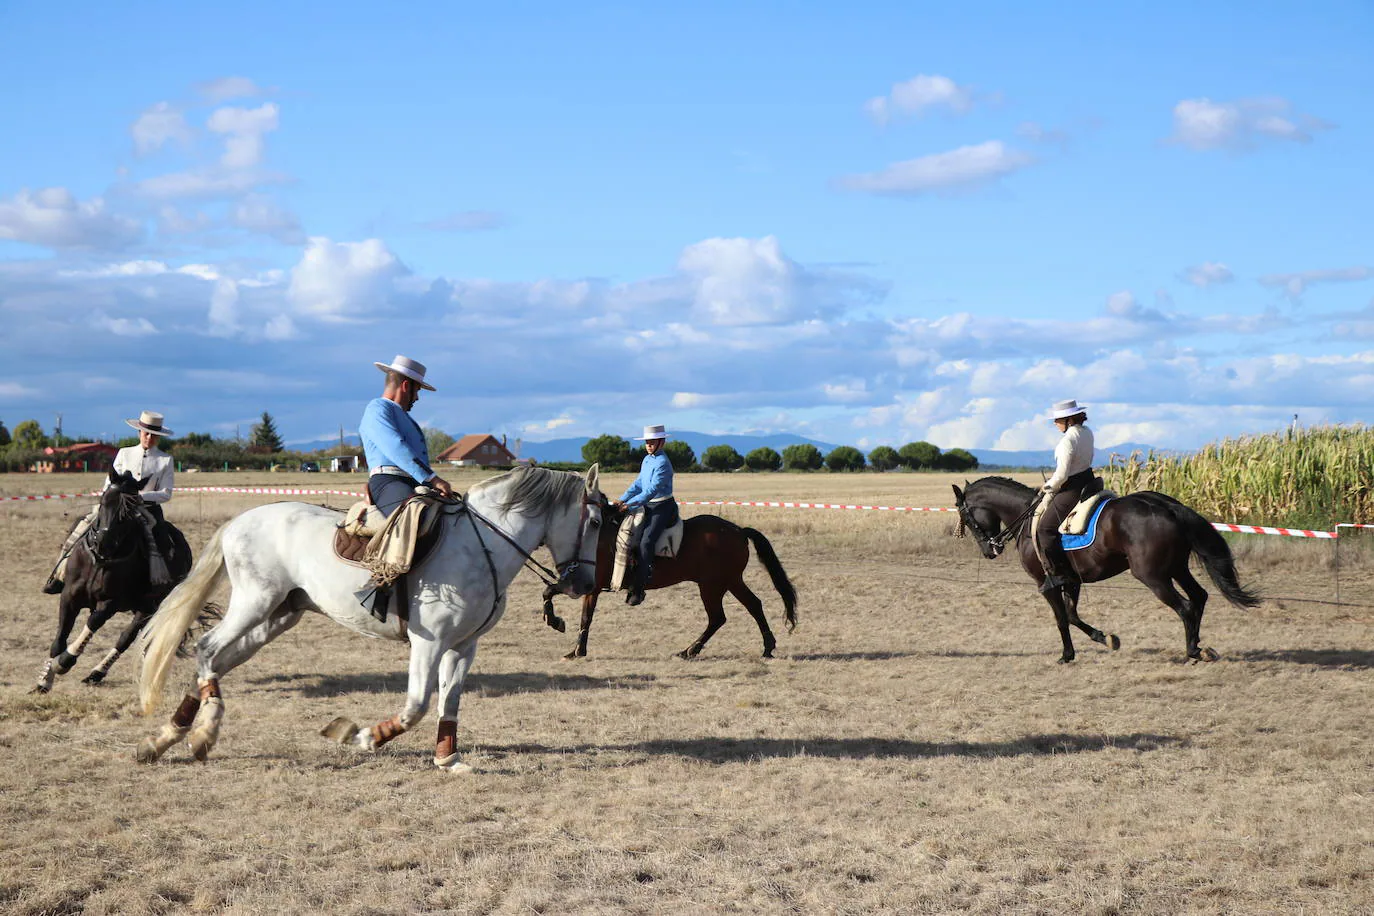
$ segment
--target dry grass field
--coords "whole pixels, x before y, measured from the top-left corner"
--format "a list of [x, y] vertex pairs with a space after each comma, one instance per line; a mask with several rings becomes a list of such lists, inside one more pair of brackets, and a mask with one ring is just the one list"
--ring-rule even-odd
[[[982, 561], [972, 543], [949, 538], [953, 515], [706, 507], [767, 533], [799, 591], [801, 628], [786, 636], [779, 602], [756, 561], [749, 576], [779, 634], [779, 658], [764, 662], [757, 628], [739, 607], [696, 662], [672, 657], [698, 635], [705, 618], [690, 585], [655, 593], [638, 609], [605, 595], [585, 661], [562, 661], [573, 640], [539, 621], [538, 581], [522, 574], [501, 625], [480, 644], [458, 741], [478, 773], [461, 778], [432, 770], [433, 719], [372, 756], [329, 743], [316, 732], [336, 714], [370, 723], [399, 710], [406, 677], [405, 647], [360, 639], [326, 620], [310, 618], [223, 681], [227, 712], [222, 740], [205, 766], [175, 748], [155, 767], [134, 764], [133, 746], [161, 723], [135, 714], [136, 657], [123, 658], [100, 688], [78, 682], [114, 640], [109, 628], [49, 696], [29, 695], [53, 634], [56, 600], [38, 592], [77, 502], [0, 503], [0, 556], [10, 597], [0, 623], [0, 911], [11, 914], [276, 913], [618, 913], [1353, 914], [1374, 912], [1374, 609], [1292, 600], [1331, 597], [1331, 543], [1237, 540], [1242, 579], [1274, 598], [1247, 612], [1213, 598], [1202, 635], [1222, 656], [1215, 664], [1184, 665], [1182, 624], [1128, 577], [1086, 589], [1084, 617], [1123, 640], [1114, 654], [1077, 636], [1078, 662], [1062, 667], [1051, 613], [1011, 558]], [[681, 499], [780, 499], [950, 506], [949, 477], [940, 475], [701, 475], [678, 476]], [[197, 548], [230, 516], [271, 498], [180, 493], [167, 512]], [[182, 474], [181, 487], [251, 484], [359, 488], [359, 476]], [[1341, 597], [1374, 605], [1374, 563], [1345, 547]], [[96, 478], [0, 476], [0, 495], [90, 489]], [[612, 474], [605, 488], [616, 493], [630, 477]]]

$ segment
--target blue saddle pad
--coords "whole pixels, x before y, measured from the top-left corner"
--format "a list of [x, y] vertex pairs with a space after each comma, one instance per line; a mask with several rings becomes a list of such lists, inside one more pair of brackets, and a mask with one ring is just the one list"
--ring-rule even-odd
[[1067, 551], [1082, 549], [1089, 547], [1094, 541], [1100, 516], [1104, 508], [1111, 502], [1113, 498], [1108, 498], [1100, 501], [1094, 509], [1085, 532], [1080, 535], [1061, 535], [1062, 546]]

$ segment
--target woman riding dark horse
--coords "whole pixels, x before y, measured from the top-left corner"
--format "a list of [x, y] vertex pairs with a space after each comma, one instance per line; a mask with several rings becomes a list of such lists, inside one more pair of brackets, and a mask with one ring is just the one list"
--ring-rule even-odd
[[[130, 473], [111, 470], [93, 520], [75, 543], [66, 561], [65, 580], [60, 593], [58, 631], [33, 692], [49, 692], [56, 675], [68, 673], [94, 635], [116, 611], [131, 610], [135, 616], [106, 655], [82, 682], [92, 684], [100, 683], [116, 660], [126, 651], [163, 599], [191, 568], [191, 551], [181, 531], [164, 522], [166, 542], [171, 548], [168, 558], [170, 581], [155, 586], [152, 581], [144, 514], [146, 510], [141, 492], [150, 479], [135, 479]], [[76, 618], [83, 608], [91, 609], [86, 625], [75, 640], [68, 642]]]
[[987, 559], [995, 559], [1014, 536], [1023, 567], [1038, 585], [1053, 610], [1063, 643], [1062, 664], [1075, 660], [1069, 626], [1077, 626], [1094, 641], [1118, 650], [1121, 641], [1081, 621], [1077, 608], [1082, 583], [1103, 581], [1129, 569], [1156, 597], [1178, 614], [1184, 624], [1187, 657], [1192, 660], [1216, 661], [1216, 651], [1199, 645], [1201, 623], [1208, 593], [1189, 572], [1189, 556], [1195, 554], [1226, 599], [1237, 607], [1254, 607], [1261, 599], [1240, 585], [1229, 545], [1206, 519], [1169, 496], [1151, 490], [1103, 500], [1091, 538], [1064, 554], [1070, 573], [1058, 587], [1044, 587], [1049, 575], [1033, 543], [1031, 515], [1042, 493], [1008, 478], [990, 476], [953, 490], [960, 520], [957, 535], [970, 531]]
[[[784, 603], [787, 632], [796, 629], [796, 593], [769, 541], [760, 531], [738, 525], [714, 515], [699, 515], [685, 519], [681, 545], [676, 556], [659, 556], [644, 587], [654, 590], [689, 581], [696, 582], [708, 618], [707, 627], [694, 643], [676, 655], [683, 659], [697, 657], [713, 634], [726, 622], [722, 597], [728, 592], [742, 604], [757, 623], [763, 639], [763, 657], [771, 658], [777, 643], [764, 614], [762, 602], [744, 582], [743, 574], [748, 562], [751, 542]], [[564, 657], [570, 659], [586, 656], [589, 632], [596, 608], [598, 594], [610, 587], [616, 531], [624, 516], [608, 504], [604, 507], [596, 560], [597, 590], [582, 598], [582, 614], [577, 646]], [[544, 617], [549, 626], [563, 633], [565, 622], [552, 611], [552, 591], [545, 590]]]

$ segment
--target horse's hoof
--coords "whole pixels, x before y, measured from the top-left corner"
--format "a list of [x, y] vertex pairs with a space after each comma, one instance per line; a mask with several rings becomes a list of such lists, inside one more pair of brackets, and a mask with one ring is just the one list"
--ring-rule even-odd
[[135, 761], [142, 764], [149, 764], [156, 763], [161, 755], [153, 738], [149, 737], [144, 739], [138, 746], [135, 753]]
[[207, 760], [209, 753], [213, 747], [213, 743], [205, 736], [199, 735], [191, 738], [188, 742], [188, 747], [192, 755], [197, 762], [203, 763]]
[[1075, 656], [1062, 656], [1057, 663], [1062, 665], [1074, 663]]
[[575, 649], [561, 657], [565, 660], [577, 660], [585, 657], [587, 653]]
[[767, 659], [773, 659], [774, 657], [773, 649], [769, 648], [764, 650], [761, 657]]
[[105, 672], [93, 671], [82, 680], [82, 683], [92, 685], [98, 685], [102, 683], [105, 676]]
[[1201, 647], [1199, 656], [1201, 661], [1212, 662], [1219, 660], [1219, 654], [1213, 649], [1209, 647]]
[[49, 693], [51, 689], [51, 684], [41, 683], [37, 683], [29, 692], [30, 696], [35, 694], [40, 695]]
[[477, 772], [475, 768], [461, 760], [459, 754], [455, 753], [444, 758], [434, 758], [434, 765], [438, 768], [453, 774], [463, 775], [472, 774]]
[[359, 732], [358, 726], [349, 719], [342, 717], [337, 717], [322, 729], [320, 735], [345, 745], [351, 743], [353, 739]]
[[1119, 638], [1114, 634], [1109, 634], [1108, 637], [1107, 643], [1110, 650], [1115, 651], [1119, 650], [1121, 644]]

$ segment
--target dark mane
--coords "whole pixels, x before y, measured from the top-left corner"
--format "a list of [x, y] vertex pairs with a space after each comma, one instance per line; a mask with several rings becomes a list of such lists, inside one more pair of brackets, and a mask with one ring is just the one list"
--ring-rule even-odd
[[1009, 491], [1020, 496], [1030, 496], [1036, 490], [1009, 477], [993, 476], [978, 479], [967, 486], [966, 491], [972, 491], [976, 488], [984, 486], [994, 489]]

